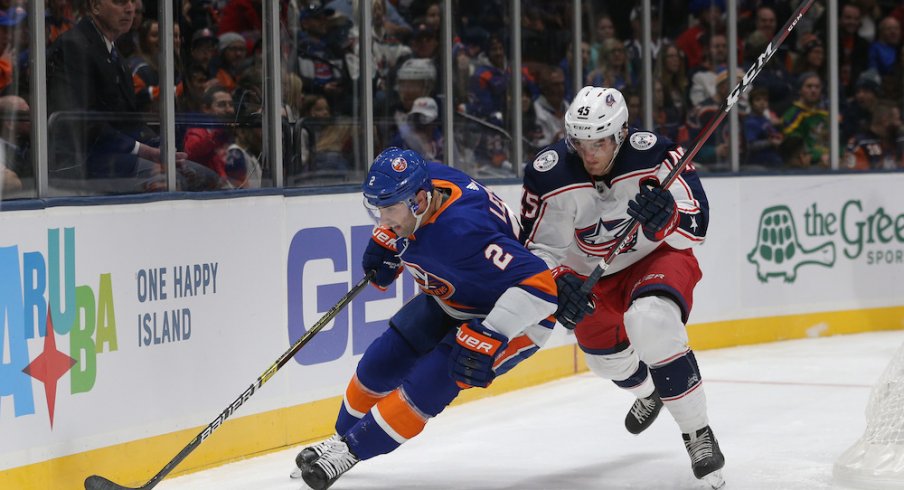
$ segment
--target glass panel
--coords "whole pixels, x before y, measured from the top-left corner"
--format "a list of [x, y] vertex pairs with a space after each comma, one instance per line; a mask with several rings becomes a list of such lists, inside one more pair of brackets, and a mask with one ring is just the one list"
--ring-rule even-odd
[[0, 106], [0, 199], [10, 199], [35, 197], [34, 167], [31, 156], [31, 122], [28, 61], [29, 45], [28, 10], [23, 7], [12, 7], [5, 11], [0, 11], [0, 54]]
[[440, 49], [442, 5], [439, 1], [421, 2], [390, 2], [383, 0], [372, 1], [374, 24], [374, 117], [377, 134], [375, 140], [376, 154], [386, 147], [393, 146], [415, 150], [428, 159], [445, 162], [442, 128], [442, 106], [445, 95], [442, 91], [443, 68]]
[[192, 0], [184, 3], [179, 13], [179, 24], [185, 33], [179, 60], [181, 86], [176, 101], [176, 150], [185, 153], [189, 161], [195, 162], [217, 175], [222, 187], [238, 189], [272, 186], [272, 172], [263, 146], [263, 103], [264, 97], [262, 45], [262, 4], [257, 1], [240, 9], [238, 4], [205, 0]]
[[352, 9], [351, 2], [307, 3], [299, 2], [298, 10], [293, 10], [281, 21], [283, 26], [285, 70], [283, 77], [283, 100], [286, 128], [283, 141], [285, 180], [287, 186], [308, 186], [360, 181], [366, 166], [363, 156], [363, 132], [361, 112], [360, 58], [358, 54], [359, 13]]
[[[520, 109], [522, 120], [522, 134], [521, 140], [524, 161], [518, 165], [519, 170], [528, 161], [532, 161], [540, 148], [553, 143], [564, 137], [564, 115], [573, 96], [572, 30], [572, 1], [559, 0], [555, 2], [522, 6], [521, 32], [522, 68], [522, 91]], [[589, 43], [582, 43], [584, 58], [582, 62], [585, 74], [590, 72]]]
[[454, 105], [457, 110], [453, 120], [455, 139], [455, 166], [478, 178], [513, 177], [517, 175], [519, 164], [511, 161], [512, 147], [512, 118], [511, 109], [514, 105], [511, 100], [509, 60], [510, 56], [509, 29], [509, 2], [500, 0], [477, 2], [453, 2], [453, 36], [460, 40], [453, 48], [454, 90]]

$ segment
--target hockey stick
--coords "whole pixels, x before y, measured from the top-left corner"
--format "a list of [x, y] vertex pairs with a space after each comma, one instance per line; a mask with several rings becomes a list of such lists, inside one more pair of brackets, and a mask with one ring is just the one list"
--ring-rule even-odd
[[[707, 124], [694, 142], [691, 150], [685, 153], [660, 184], [663, 189], [668, 188], [697, 153], [726, 116], [741, 94], [748, 89], [765, 64], [769, 61], [780, 45], [784, 42], [798, 22], [810, 8], [814, 0], [803, 0], [784, 26], [770, 42], [751, 68], [744, 75], [742, 79], [734, 88], [720, 107], [718, 112]], [[638, 231], [641, 224], [632, 218], [629, 221], [628, 231], [621, 236], [609, 255], [602, 260], [583, 283], [580, 289], [583, 295], [589, 294], [592, 288], [610, 266], [615, 257], [623, 252], [630, 240]]]
[[225, 409], [152, 478], [141, 487], [128, 487], [117, 484], [99, 475], [89, 476], [85, 481], [85, 490], [151, 490], [208, 437], [218, 428], [258, 390], [306, 344], [321, 330], [360, 293], [375, 273], [370, 271], [324, 315], [314, 326], [303, 335], [266, 370], [240, 396]]

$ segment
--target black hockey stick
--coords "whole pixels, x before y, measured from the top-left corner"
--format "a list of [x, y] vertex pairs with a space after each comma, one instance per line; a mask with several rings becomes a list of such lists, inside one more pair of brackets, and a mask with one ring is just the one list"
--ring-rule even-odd
[[149, 481], [140, 487], [128, 487], [120, 485], [98, 475], [89, 476], [85, 481], [85, 490], [151, 490], [208, 437], [218, 428], [237, 410], [304, 346], [359, 294], [373, 276], [375, 272], [370, 272], [356, 284], [309, 330], [303, 335], [285, 352], [248, 388], [210, 423]]
[[[686, 152], [660, 184], [663, 189], [668, 188], [697, 153], [726, 116], [737, 101], [741, 94], [748, 89], [765, 64], [769, 61], [779, 47], [786, 39], [799, 21], [812, 5], [815, 0], [803, 0], [794, 13], [782, 28], [770, 42], [751, 68], [744, 75], [742, 79], [729, 94], [714, 117], [710, 120], [695, 140], [690, 151]], [[584, 294], [589, 294], [593, 287], [609, 267], [616, 256], [623, 252], [630, 240], [638, 231], [641, 225], [631, 217], [627, 231], [622, 235], [612, 250], [594, 269], [582, 285], [580, 291]], [[729, 75], [733, 70], [729, 69]]]

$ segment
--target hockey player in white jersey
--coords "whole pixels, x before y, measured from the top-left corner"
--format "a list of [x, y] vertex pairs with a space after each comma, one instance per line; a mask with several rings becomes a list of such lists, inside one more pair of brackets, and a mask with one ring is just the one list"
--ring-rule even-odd
[[[525, 170], [521, 212], [522, 230], [521, 241], [555, 271], [559, 292], [558, 321], [574, 331], [591, 371], [637, 396], [625, 422], [627, 430], [637, 434], [650, 425], [664, 404], [680, 427], [695, 477], [720, 487], [724, 459], [708, 420], [701, 374], [688, 342], [685, 324], [692, 308], [693, 290], [702, 275], [691, 248], [704, 240], [708, 223], [708, 201], [692, 163], [667, 190], [658, 186], [685, 152], [681, 147], [661, 135], [628, 127], [628, 111], [622, 94], [613, 88], [583, 87], [565, 114], [566, 138], [542, 149]], [[610, 252], [633, 217], [642, 224], [642, 232], [630, 241], [593, 288], [590, 299], [579, 291], [583, 281]]]

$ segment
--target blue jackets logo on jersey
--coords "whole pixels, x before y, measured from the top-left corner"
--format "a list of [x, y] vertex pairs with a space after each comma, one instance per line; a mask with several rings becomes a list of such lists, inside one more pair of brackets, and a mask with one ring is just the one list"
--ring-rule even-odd
[[449, 282], [435, 275], [425, 271], [419, 265], [408, 262], [405, 262], [406, 268], [413, 276], [416, 284], [420, 287], [423, 293], [437, 297], [444, 300], [449, 298], [454, 294], [455, 290], [454, 286]]
[[[590, 255], [603, 257], [609, 254], [610, 249], [617, 243], [618, 238], [597, 243], [604, 229], [610, 232], [616, 231], [616, 236], [619, 236], [626, 231], [627, 226], [630, 220], [621, 220], [605, 221], [601, 219], [593, 226], [575, 230], [576, 244], [581, 250]], [[633, 248], [636, 243], [636, 233], [627, 243], [623, 253], [629, 252]]]

